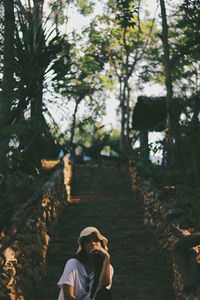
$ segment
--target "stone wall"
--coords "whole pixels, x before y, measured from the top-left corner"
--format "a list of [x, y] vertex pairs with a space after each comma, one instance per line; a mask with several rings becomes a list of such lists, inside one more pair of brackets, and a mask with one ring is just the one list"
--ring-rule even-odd
[[62, 162], [57, 165], [53, 174], [50, 179], [39, 188], [35, 195], [32, 197], [17, 210], [14, 215], [10, 227], [1, 233], [0, 250], [0, 266], [1, 270], [0, 289], [0, 300], [27, 300], [35, 299], [34, 290], [39, 284], [42, 278], [45, 274], [45, 263], [48, 247], [51, 237], [50, 230], [57, 220], [60, 211], [70, 200], [70, 185], [72, 170], [70, 161], [65, 157]]
[[199, 256], [200, 233], [191, 234], [190, 229], [180, 229], [178, 219], [179, 212], [174, 208], [173, 203], [174, 199], [165, 191], [158, 190], [150, 180], [145, 180], [139, 177], [136, 169], [134, 166], [130, 166], [130, 171], [132, 182], [132, 186], [133, 190], [140, 190], [140, 195], [144, 205], [144, 220], [145, 224], [152, 227], [162, 247], [166, 252], [168, 258], [172, 265], [174, 278], [174, 287], [176, 299], [181, 300], [200, 300], [200, 267], [198, 258]]

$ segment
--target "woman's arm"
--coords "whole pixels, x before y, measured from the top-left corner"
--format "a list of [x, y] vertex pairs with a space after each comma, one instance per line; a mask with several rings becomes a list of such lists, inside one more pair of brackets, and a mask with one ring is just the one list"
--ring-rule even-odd
[[63, 284], [62, 287], [63, 287], [64, 299], [67, 300], [75, 300], [76, 298], [74, 295], [74, 286], [66, 284]]
[[106, 252], [103, 264], [102, 269], [99, 280], [99, 282], [98, 286], [101, 287], [105, 287], [109, 285], [110, 285], [111, 282], [110, 277], [110, 255]]
[[110, 275], [110, 256], [106, 249], [100, 246], [94, 246], [92, 250], [92, 252], [96, 252], [94, 253], [98, 254], [104, 258], [103, 264], [101, 272], [99, 279], [98, 287], [105, 287], [111, 284]]

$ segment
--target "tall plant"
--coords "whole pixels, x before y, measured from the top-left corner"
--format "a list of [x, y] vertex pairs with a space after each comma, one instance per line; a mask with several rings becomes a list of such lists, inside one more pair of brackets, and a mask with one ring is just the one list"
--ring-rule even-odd
[[[62, 49], [60, 37], [54, 34], [54, 29], [48, 30], [45, 24], [42, 24], [34, 14], [25, 14], [19, 9], [16, 29], [15, 52], [15, 66], [16, 78], [15, 99], [12, 104], [12, 113], [10, 117], [10, 123], [24, 121], [23, 126], [24, 127], [28, 126], [25, 134], [22, 132], [16, 133], [21, 140], [20, 143], [23, 153], [27, 152], [33, 148], [37, 148], [36, 144], [41, 145], [42, 136], [49, 136], [49, 139], [52, 140], [46, 121], [43, 114], [44, 112], [43, 91], [45, 88], [46, 80], [48, 75], [53, 73], [54, 69], [54, 64], [63, 59], [61, 53]], [[38, 154], [44, 155], [38, 148], [38, 151], [30, 151], [32, 152], [37, 153], [35, 161], [38, 164], [40, 160], [40, 155]], [[27, 135], [32, 137], [26, 140]], [[26, 122], [27, 118], [30, 122]]]

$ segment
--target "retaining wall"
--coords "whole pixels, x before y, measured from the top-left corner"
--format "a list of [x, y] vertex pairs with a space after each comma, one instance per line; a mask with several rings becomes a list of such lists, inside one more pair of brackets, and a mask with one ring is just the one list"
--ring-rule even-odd
[[27, 300], [35, 299], [34, 290], [40, 283], [42, 278], [45, 274], [45, 263], [48, 246], [51, 239], [51, 229], [58, 219], [59, 213], [64, 206], [70, 201], [70, 184], [72, 173], [71, 162], [65, 157], [62, 162], [57, 165], [53, 174], [49, 180], [38, 190], [36, 194], [25, 203], [14, 215], [10, 227], [1, 233], [0, 250], [0, 267], [1, 271], [0, 286], [0, 300]]
[[200, 233], [191, 234], [190, 230], [180, 229], [178, 219], [179, 212], [174, 208], [173, 203], [174, 199], [165, 195], [165, 192], [158, 190], [150, 180], [144, 180], [139, 177], [136, 169], [134, 166], [130, 166], [130, 171], [132, 182], [132, 186], [133, 190], [138, 190], [140, 191], [144, 206], [144, 220], [145, 224], [150, 225], [156, 234], [162, 248], [166, 251], [168, 258], [172, 265], [174, 278], [174, 287], [176, 299], [181, 300], [200, 300], [200, 261], [198, 260], [199, 250], [200, 248], [196, 245], [200, 244]]

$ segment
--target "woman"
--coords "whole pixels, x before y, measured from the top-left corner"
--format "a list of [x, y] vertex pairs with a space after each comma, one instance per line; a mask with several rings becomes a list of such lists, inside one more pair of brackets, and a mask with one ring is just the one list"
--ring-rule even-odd
[[110, 264], [110, 257], [107, 246], [108, 240], [101, 234], [97, 228], [93, 227], [87, 227], [82, 230], [78, 239], [79, 248], [75, 257], [68, 260], [66, 264], [62, 275], [57, 285], [61, 288], [58, 300], [111, 300], [111, 295], [109, 290], [111, 286], [113, 273], [113, 268]]

